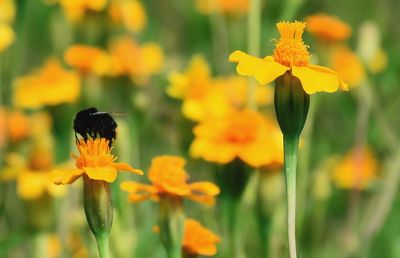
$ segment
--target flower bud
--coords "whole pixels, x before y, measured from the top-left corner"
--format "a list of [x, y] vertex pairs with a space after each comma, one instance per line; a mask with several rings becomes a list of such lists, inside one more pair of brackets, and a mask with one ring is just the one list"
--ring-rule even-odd
[[309, 108], [310, 97], [304, 90], [299, 79], [293, 76], [290, 71], [279, 77], [275, 80], [275, 85], [274, 100], [275, 110], [278, 122], [282, 132], [284, 135], [299, 136], [304, 126], [307, 116]]
[[96, 237], [108, 234], [111, 228], [113, 219], [113, 208], [109, 183], [102, 180], [93, 180], [84, 175], [84, 207], [87, 220], [90, 227], [93, 233]]

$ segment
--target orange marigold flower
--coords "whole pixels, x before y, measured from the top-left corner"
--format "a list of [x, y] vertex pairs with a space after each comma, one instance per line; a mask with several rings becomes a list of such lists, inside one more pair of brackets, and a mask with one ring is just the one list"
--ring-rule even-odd
[[[182, 112], [186, 118], [196, 121], [202, 121], [208, 118], [222, 116], [234, 109], [246, 106], [247, 99], [248, 81], [244, 78], [237, 76], [230, 76], [215, 78], [211, 78], [209, 66], [203, 57], [196, 55], [191, 60], [188, 68], [183, 73], [177, 72], [170, 73], [169, 80], [170, 84], [167, 88], [167, 94], [174, 98], [183, 99]], [[263, 87], [257, 87], [256, 94], [256, 104], [263, 105], [271, 103], [273, 94], [270, 89]]]
[[307, 47], [302, 40], [302, 35], [305, 27], [305, 23], [299, 22], [279, 22], [277, 27], [281, 37], [276, 43], [274, 52], [272, 56], [267, 56], [263, 58], [254, 57], [241, 51], [234, 51], [228, 59], [232, 62], [238, 63], [237, 68], [237, 72], [241, 75], [254, 77], [260, 84], [264, 85], [269, 83], [285, 73], [288, 72], [299, 79], [304, 90], [307, 94], [311, 94], [322, 91], [327, 92], [334, 92], [340, 89], [347, 90], [348, 86], [340, 79], [335, 71], [325, 67], [309, 64], [309, 60], [310, 56]]
[[306, 18], [307, 28], [308, 31], [319, 39], [323, 41], [329, 42], [342, 41], [350, 37], [351, 33], [351, 28], [346, 23], [342, 21], [337, 18], [324, 14], [316, 14]]
[[110, 183], [116, 180], [118, 170], [128, 171], [140, 175], [144, 173], [140, 170], [136, 169], [125, 163], [115, 163], [116, 158], [111, 153], [111, 148], [107, 139], [101, 138], [97, 138], [95, 139], [88, 139], [86, 142], [83, 138], [77, 141], [77, 145], [80, 155], [80, 156], [72, 155], [76, 162], [76, 169], [71, 169], [67, 170], [57, 169], [53, 171], [53, 180], [55, 184], [71, 184], [77, 180], [80, 177], [84, 175], [93, 180], [102, 180]]
[[111, 74], [115, 76], [126, 75], [130, 76], [133, 81], [140, 85], [146, 84], [150, 76], [160, 72], [164, 61], [164, 55], [162, 49], [158, 44], [151, 42], [146, 43], [140, 46], [132, 39], [128, 37], [122, 37], [111, 42], [109, 51], [111, 56], [112, 64]]
[[59, 197], [63, 195], [66, 189], [62, 187], [57, 187], [51, 180], [51, 171], [53, 168], [52, 143], [51, 136], [47, 135], [42, 138], [38, 139], [28, 159], [15, 153], [11, 153], [7, 155], [5, 160], [7, 165], [4, 171], [1, 171], [0, 176], [0, 181], [16, 180], [17, 186], [17, 192], [19, 197], [25, 200], [36, 200], [46, 196]]
[[216, 254], [217, 252], [216, 244], [220, 242], [220, 238], [212, 232], [202, 226], [198, 221], [191, 219], [186, 219], [185, 223], [185, 227], [183, 243], [183, 251], [190, 255], [195, 255], [212, 256]]
[[43, 68], [30, 75], [23, 76], [16, 79], [14, 83], [15, 89], [13, 98], [14, 104], [18, 107], [32, 109], [39, 108], [47, 105], [51, 106], [66, 103], [74, 102], [80, 96], [80, 80], [77, 74], [74, 72], [65, 71], [57, 60], [52, 60], [47, 61]]
[[[230, 104], [234, 107], [239, 109], [247, 106], [248, 96], [249, 81], [245, 78], [240, 76], [228, 76], [224, 77], [220, 77], [215, 79], [215, 83], [214, 88], [218, 88], [221, 87], [229, 100]], [[274, 93], [272, 88], [264, 87], [255, 87], [255, 101], [258, 106], [263, 106], [268, 105], [273, 103], [273, 97]]]
[[86, 74], [87, 73], [93, 73], [99, 75], [104, 75], [108, 73], [110, 69], [111, 65], [111, 60], [108, 54], [104, 51], [99, 48], [91, 46], [79, 45], [75, 45], [68, 48], [64, 55], [64, 58], [67, 64], [77, 69], [82, 73]]
[[113, 0], [110, 5], [109, 10], [109, 14], [113, 22], [117, 23], [121, 23], [129, 30], [135, 32], [139, 32], [143, 30], [147, 23], [147, 18], [145, 10], [143, 6], [140, 1], [136, 0]]
[[129, 200], [132, 202], [139, 202], [147, 199], [158, 200], [163, 196], [169, 196], [179, 198], [187, 198], [194, 201], [209, 205], [213, 205], [215, 201], [215, 196], [219, 194], [219, 188], [211, 182], [198, 182], [189, 184], [187, 181], [188, 179], [188, 175], [184, 168], [186, 162], [183, 158], [175, 156], [160, 156], [153, 158], [149, 171], [148, 178], [152, 184], [148, 185], [135, 182], [123, 182], [120, 188], [129, 193]]
[[345, 47], [340, 47], [335, 49], [333, 53], [331, 58], [332, 66], [335, 70], [346, 83], [350, 86], [357, 86], [363, 81], [365, 77], [365, 73], [363, 65], [359, 57], [353, 52], [349, 49]]
[[356, 189], [360, 190], [365, 189], [374, 181], [377, 179], [378, 169], [378, 163], [373, 153], [370, 149], [366, 148], [356, 148], [348, 153], [339, 163], [336, 167], [333, 172], [333, 179], [337, 186], [341, 188], [348, 189]]
[[200, 12], [204, 14], [210, 14], [216, 12], [220, 12], [232, 14], [242, 14], [247, 12], [249, 8], [250, 4], [250, 0], [197, 0], [196, 2], [196, 6], [199, 11]]
[[4, 107], [0, 107], [0, 147], [4, 144], [6, 140], [17, 141], [26, 138], [29, 134], [29, 118], [22, 112], [18, 110], [8, 110]]
[[247, 110], [235, 111], [223, 117], [207, 120], [201, 123], [194, 128], [195, 138], [190, 148], [190, 152], [193, 157], [202, 158], [209, 162], [214, 162], [224, 164], [231, 162], [236, 158], [240, 159], [251, 166], [257, 167], [277, 162], [282, 163], [283, 144], [282, 135], [276, 124], [256, 112]]

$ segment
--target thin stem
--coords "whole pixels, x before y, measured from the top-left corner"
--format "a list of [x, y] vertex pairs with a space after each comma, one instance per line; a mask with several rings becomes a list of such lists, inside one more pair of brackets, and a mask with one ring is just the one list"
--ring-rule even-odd
[[[260, 55], [260, 46], [261, 24], [261, 0], [250, 0], [250, 9], [248, 19], [248, 51], [251, 55], [258, 56]], [[253, 80], [249, 82], [248, 99], [248, 107], [254, 110], [256, 109], [256, 96], [255, 92], [256, 92], [257, 83]]]
[[95, 236], [97, 243], [99, 253], [100, 257], [101, 258], [110, 258], [109, 246], [108, 235], [109, 234], [102, 234]]
[[288, 233], [289, 255], [290, 258], [297, 258], [296, 247], [296, 238], [295, 233], [296, 221], [295, 217], [296, 213], [296, 176], [297, 156], [298, 148], [299, 136], [290, 136], [284, 135], [284, 168], [286, 185], [287, 197], [287, 213]]

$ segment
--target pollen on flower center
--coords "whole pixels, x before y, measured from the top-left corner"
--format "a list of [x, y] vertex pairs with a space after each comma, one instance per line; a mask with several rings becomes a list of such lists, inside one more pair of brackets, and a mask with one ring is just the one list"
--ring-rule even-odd
[[106, 138], [101, 138], [91, 139], [91, 138], [87, 140], [81, 139], [77, 142], [77, 145], [80, 155], [79, 157], [74, 157], [76, 160], [76, 164], [78, 168], [89, 167], [102, 167], [111, 166], [115, 160], [114, 156], [111, 153], [111, 149], [109, 146], [109, 142]]
[[305, 23], [299, 22], [295, 22], [291, 23], [287, 22], [281, 22], [277, 24], [277, 27], [281, 37], [276, 43], [275, 48], [273, 55], [275, 61], [279, 63], [288, 67], [294, 66], [304, 66], [308, 64], [310, 55], [307, 49], [308, 47], [302, 40], [302, 35], [305, 27]]

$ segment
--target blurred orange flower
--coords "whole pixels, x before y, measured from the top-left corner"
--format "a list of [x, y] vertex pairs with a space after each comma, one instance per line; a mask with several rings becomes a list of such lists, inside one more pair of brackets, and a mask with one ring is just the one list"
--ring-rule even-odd
[[195, 127], [194, 130], [195, 138], [190, 148], [191, 155], [196, 158], [202, 158], [209, 162], [214, 162], [224, 164], [231, 162], [236, 158], [240, 159], [251, 166], [256, 167], [282, 161], [283, 145], [282, 135], [279, 129], [275, 123], [266, 119], [260, 114], [256, 112], [247, 110], [241, 111], [234, 111], [220, 118], [206, 120]]
[[[243, 108], [247, 106], [248, 97], [249, 83], [248, 79], [240, 76], [227, 76], [223, 77], [219, 77], [215, 79], [215, 83], [214, 88], [220, 87], [224, 90], [224, 94], [226, 95], [230, 102], [231, 106], [238, 108]], [[262, 87], [258, 85], [255, 89], [255, 101], [258, 106], [263, 106], [268, 105], [273, 103], [273, 88], [269, 87]]]
[[343, 41], [350, 37], [351, 33], [351, 29], [349, 25], [342, 21], [337, 18], [324, 14], [315, 14], [306, 18], [307, 30], [316, 37], [321, 40], [327, 42]]
[[111, 59], [107, 53], [99, 48], [91, 46], [79, 45], [75, 45], [68, 48], [64, 55], [64, 58], [67, 64], [77, 69], [84, 74], [89, 73], [93, 73], [99, 75], [104, 75], [108, 73], [111, 67]]
[[135, 32], [139, 32], [143, 30], [147, 23], [147, 18], [145, 10], [143, 6], [140, 1], [136, 0], [112, 0], [110, 4], [109, 11], [110, 18], [113, 22], [118, 24], [122, 24], [130, 31]]
[[[7, 155], [5, 160], [7, 165], [5, 169], [0, 175], [0, 181], [17, 180], [17, 190], [18, 194], [22, 199], [29, 200], [35, 200], [47, 195], [54, 197], [60, 197], [65, 193], [65, 189], [57, 187], [51, 182], [51, 171], [54, 167], [53, 160], [53, 139], [50, 133], [50, 127], [48, 127], [40, 134], [36, 133], [32, 135], [32, 143], [33, 145], [28, 158], [15, 153], [11, 153]], [[46, 123], [44, 114], [39, 113], [31, 117], [31, 119], [35, 118], [35, 123]]]
[[190, 255], [195, 255], [212, 256], [216, 254], [217, 252], [216, 244], [220, 242], [220, 238], [212, 232], [202, 226], [198, 221], [191, 219], [186, 219], [185, 223], [185, 227], [183, 243], [183, 251]]
[[123, 182], [121, 185], [121, 189], [129, 193], [129, 201], [134, 202], [138, 202], [149, 199], [157, 201], [163, 196], [168, 196], [176, 198], [182, 198], [184, 197], [197, 202], [208, 205], [213, 205], [215, 201], [215, 196], [219, 194], [219, 188], [211, 182], [205, 182], [187, 183], [188, 175], [184, 168], [186, 162], [183, 158], [175, 156], [160, 156], [153, 158], [149, 171], [148, 178], [152, 184], [150, 185], [133, 182]]
[[[202, 121], [208, 118], [222, 116], [234, 109], [246, 107], [247, 101], [248, 81], [244, 78], [236, 76], [231, 76], [211, 78], [209, 66], [203, 57], [197, 55], [192, 58], [188, 67], [185, 72], [181, 73], [177, 72], [172, 72], [169, 77], [170, 84], [167, 88], [167, 94], [174, 98], [183, 99], [182, 112], [186, 118], [196, 121]], [[268, 104], [272, 102], [272, 90], [264, 87], [257, 87], [256, 92], [256, 100], [257, 104], [262, 105]]]
[[51, 106], [66, 103], [70, 103], [76, 101], [80, 95], [80, 79], [76, 73], [64, 70], [57, 60], [50, 59], [45, 63], [44, 67], [32, 74], [23, 76], [16, 79], [14, 83], [14, 87], [15, 89], [13, 99], [15, 106], [22, 108], [33, 109], [48, 105]]
[[196, 6], [200, 13], [206, 14], [210, 14], [214, 12], [221, 12], [231, 14], [242, 14], [247, 12], [249, 8], [250, 2], [249, 0], [196, 0]]
[[236, 70], [241, 75], [254, 77], [260, 84], [264, 85], [270, 83], [280, 76], [288, 72], [299, 79], [304, 90], [308, 94], [312, 94], [318, 92], [334, 92], [340, 89], [347, 90], [347, 86], [338, 76], [336, 72], [328, 68], [316, 65], [309, 64], [309, 56], [308, 48], [302, 40], [302, 35], [305, 27], [305, 23], [299, 22], [279, 22], [277, 27], [281, 37], [276, 43], [274, 52], [272, 56], [267, 56], [263, 58], [254, 57], [241, 51], [235, 51], [230, 55], [229, 60], [238, 64]]
[[146, 43], [140, 46], [132, 39], [128, 37], [122, 37], [111, 42], [110, 49], [109, 48], [112, 62], [112, 69], [111, 74], [115, 76], [126, 75], [130, 76], [133, 81], [140, 85], [147, 84], [150, 76], [160, 72], [164, 61], [164, 56], [163, 51], [158, 44], [151, 42]]
[[3, 146], [6, 141], [10, 140], [15, 142], [25, 138], [29, 135], [29, 118], [22, 112], [18, 110], [9, 110], [4, 107], [0, 107], [0, 146]]
[[331, 60], [333, 69], [337, 72], [342, 79], [350, 86], [357, 86], [363, 81], [365, 77], [365, 73], [363, 65], [359, 57], [347, 47], [339, 47], [334, 50], [332, 54]]
[[58, 0], [59, 3], [63, 8], [68, 18], [72, 21], [77, 21], [83, 18], [87, 11], [95, 12], [98, 12], [104, 10], [106, 6], [108, 1], [106, 0]]
[[80, 177], [84, 175], [94, 180], [103, 180], [110, 183], [116, 180], [118, 170], [128, 171], [140, 175], [144, 173], [140, 170], [136, 169], [125, 163], [115, 163], [116, 158], [111, 153], [111, 148], [107, 139], [101, 138], [97, 138], [95, 139], [88, 139], [86, 142], [83, 138], [77, 141], [77, 147], [81, 156], [72, 155], [76, 162], [76, 169], [57, 169], [53, 171], [53, 180], [55, 184], [71, 184], [77, 180]]
[[371, 183], [377, 179], [378, 169], [378, 163], [373, 153], [370, 149], [366, 148], [356, 148], [349, 152], [339, 163], [336, 167], [333, 172], [333, 179], [336, 184], [339, 188], [350, 189], [355, 189], [359, 190], [366, 189]]
[[197, 55], [192, 58], [188, 67], [185, 72], [181, 73], [177, 72], [172, 72], [169, 76], [170, 85], [167, 88], [167, 94], [172, 97], [182, 99], [199, 98], [212, 87], [211, 82], [210, 68], [206, 61], [202, 56]]

